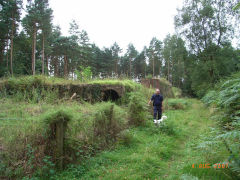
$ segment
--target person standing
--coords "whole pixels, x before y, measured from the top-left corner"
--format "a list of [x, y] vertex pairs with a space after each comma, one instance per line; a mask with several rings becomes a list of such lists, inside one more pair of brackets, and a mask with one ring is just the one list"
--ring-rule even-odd
[[[149, 106], [152, 101], [153, 103], [154, 115], [153, 113], [154, 120], [159, 120], [160, 120], [162, 116], [163, 106], [163, 97], [160, 93], [160, 90], [158, 89], [156, 89], [156, 93], [152, 95], [151, 99], [150, 100], [148, 103]], [[158, 119], [157, 118], [158, 115]]]

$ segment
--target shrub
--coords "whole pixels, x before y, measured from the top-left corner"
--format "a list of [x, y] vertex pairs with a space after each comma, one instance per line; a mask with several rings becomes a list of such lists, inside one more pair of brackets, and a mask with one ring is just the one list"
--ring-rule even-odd
[[3, 82], [1, 82], [0, 89], [0, 96], [2, 96], [6, 97], [9, 95], [17, 101], [24, 101], [32, 103], [37, 103], [41, 101], [43, 102], [52, 103], [57, 101], [58, 99], [58, 90], [55, 90], [51, 88], [53, 87], [47, 85], [47, 81], [50, 79], [44, 76], [24, 76], [19, 78], [12, 77], [8, 79]]
[[117, 137], [118, 144], [123, 145], [129, 147], [131, 145], [133, 145], [136, 140], [128, 129], [126, 129], [119, 133], [118, 138]]
[[55, 123], [62, 122], [66, 123], [72, 119], [72, 115], [71, 113], [66, 111], [62, 109], [58, 110], [53, 112], [51, 112], [46, 115], [45, 116], [43, 121], [47, 124], [51, 126], [51, 125]]
[[240, 155], [239, 157], [240, 149], [239, 151], [240, 143], [240, 104], [240, 73], [236, 73], [230, 77], [218, 83], [213, 90], [209, 91], [203, 98], [202, 100], [207, 106], [212, 105], [216, 106], [218, 110], [216, 113], [215, 118], [219, 123], [221, 130], [218, 135], [216, 135], [212, 141], [222, 141], [228, 150], [230, 155], [228, 160], [230, 163], [230, 168], [235, 175], [239, 178], [240, 176]]
[[148, 113], [147, 102], [142, 93], [138, 92], [133, 92], [130, 94], [129, 101], [130, 99], [129, 106], [129, 110], [130, 122], [128, 122], [132, 125], [139, 126], [144, 125], [147, 119], [148, 115]]
[[205, 105], [210, 106], [208, 105], [213, 105], [217, 103], [217, 97], [218, 99], [217, 92], [214, 90], [212, 90], [208, 92], [202, 99], [202, 101], [203, 101]]
[[112, 103], [101, 103], [96, 112], [94, 116], [94, 121], [93, 125], [94, 133], [93, 139], [96, 141], [94, 142], [99, 144], [101, 148], [103, 148], [107, 147], [115, 142], [118, 134], [119, 133], [126, 127], [125, 114], [121, 109]]
[[175, 98], [179, 98], [182, 97], [182, 90], [176, 87], [172, 87], [173, 93]]
[[79, 67], [81, 70], [81, 72], [77, 71], [79, 70], [75, 70], [75, 74], [77, 75], [78, 80], [82, 81], [80, 82], [85, 82], [89, 81], [92, 77], [92, 73], [91, 68], [90, 66], [86, 67], [80, 66]]
[[169, 100], [165, 101], [165, 108], [172, 110], [182, 110], [187, 109], [190, 105], [189, 101], [188, 101], [184, 99], [167, 99]]
[[[24, 175], [32, 175], [37, 170], [44, 165], [43, 158], [45, 154], [44, 150], [46, 146], [46, 140], [42, 134], [44, 129], [38, 123], [29, 121], [26, 125], [22, 126], [18, 124], [18, 128], [14, 128], [14, 130], [7, 129], [12, 133], [7, 132], [12, 135], [3, 142], [4, 149], [0, 151], [0, 162], [3, 166], [3, 168], [0, 164], [0, 169], [1, 175], [3, 179], [9, 179], [7, 178], [14, 179], [16, 177], [20, 178]], [[4, 133], [0, 135], [5, 135]]]

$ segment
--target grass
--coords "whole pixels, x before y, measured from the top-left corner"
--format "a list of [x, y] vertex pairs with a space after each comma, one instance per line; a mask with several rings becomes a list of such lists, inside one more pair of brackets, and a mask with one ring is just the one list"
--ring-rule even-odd
[[[101, 113], [101, 109], [109, 104], [104, 102], [92, 105], [88, 103], [82, 103], [71, 101], [57, 101], [54, 103], [48, 104], [43, 102], [39, 103], [16, 102], [14, 98], [2, 98], [0, 101], [1, 106], [0, 109], [0, 149], [4, 151], [0, 151], [0, 180], [3, 171], [5, 175], [12, 178], [16, 177], [20, 177], [24, 174], [34, 174], [34, 169], [40, 168], [44, 166], [44, 161], [43, 163], [44, 156], [49, 153], [41, 150], [45, 149], [48, 144], [47, 133], [49, 125], [45, 123], [50, 119], [56, 119], [56, 112], [62, 112], [62, 110], [67, 113], [67, 117], [71, 116], [71, 120], [68, 124], [67, 134], [67, 138], [66, 142], [69, 149], [76, 151], [79, 159], [80, 159], [90, 156], [99, 150], [100, 143], [94, 139], [94, 125], [96, 113]], [[115, 105], [114, 112], [114, 118], [122, 122], [127, 120], [127, 115], [124, 109]], [[29, 148], [34, 152], [30, 157], [28, 152]], [[68, 156], [69, 156], [71, 162], [72, 154], [69, 152]], [[2, 156], [5, 160], [3, 165]], [[7, 166], [6, 168], [1, 167], [2, 165]], [[76, 159], [74, 156], [73, 161]], [[92, 147], [94, 149], [88, 149]]]
[[[35, 144], [34, 151], [40, 154], [38, 146], [34, 140], [41, 139], [45, 127], [42, 120], [50, 114], [58, 109], [63, 109], [72, 115], [72, 119], [69, 123], [68, 137], [73, 140], [80, 139], [83, 143], [75, 146], [81, 155], [77, 157], [81, 162], [68, 165], [67, 169], [62, 172], [55, 173], [51, 176], [44, 178], [63, 179], [162, 179], [192, 179], [195, 177], [201, 179], [229, 179], [228, 175], [224, 175], [223, 170], [192, 168], [192, 164], [198, 165], [202, 163], [216, 163], [228, 156], [227, 151], [221, 154], [206, 153], [206, 149], [197, 148], [198, 146], [211, 131], [210, 127], [215, 127], [215, 121], [210, 120], [210, 115], [209, 110], [204, 107], [200, 101], [189, 99], [182, 99], [174, 101], [187, 102], [191, 108], [174, 110], [168, 110], [165, 114], [169, 117], [163, 126], [157, 127], [149, 120], [145, 126], [140, 127], [130, 128], [119, 135], [117, 146], [113, 149], [111, 148], [102, 152], [92, 152], [96, 155], [92, 154], [91, 149], [88, 149], [89, 153], [81, 153], [81, 148], [87, 142], [91, 144], [91, 135], [94, 118], [93, 112], [97, 109], [101, 109], [105, 103], [99, 103], [92, 105], [87, 103], [81, 104], [74, 102], [59, 102], [56, 104], [33, 104], [22, 102], [15, 103], [13, 99], [1, 99], [0, 118], [0, 147], [11, 152], [16, 164], [21, 163], [24, 167], [26, 162], [19, 161], [19, 156], [26, 151], [25, 144]], [[19, 167], [14, 169], [14, 172], [9, 170], [9, 177], [20, 177], [23, 170]], [[128, 114], [124, 114], [124, 110], [119, 110], [120, 118]], [[31, 151], [31, 147], [27, 146], [27, 151]], [[32, 159], [28, 157], [25, 157], [28, 162]], [[43, 162], [42, 167], [47, 166]], [[22, 140], [27, 141], [24, 145]], [[50, 159], [48, 163], [46, 164], [51, 164]]]
[[134, 128], [129, 131], [132, 139], [130, 145], [126, 146], [120, 144], [114, 151], [105, 151], [99, 154], [95, 157], [89, 159], [80, 165], [72, 166], [67, 170], [58, 174], [55, 178], [58, 179], [140, 179], [192, 179], [196, 178], [203, 179], [229, 179], [228, 175], [224, 175], [223, 170], [216, 170], [213, 168], [208, 169], [192, 168], [192, 164], [198, 165], [202, 163], [217, 163], [218, 161], [227, 157], [227, 153], [211, 157], [202, 150], [196, 147], [201, 140], [203, 135], [207, 135], [210, 131], [210, 127], [215, 125], [214, 121], [209, 120], [210, 115], [209, 110], [203, 107], [202, 103], [196, 100], [188, 100], [193, 106], [187, 110], [172, 110], [165, 112], [168, 117], [163, 128], [158, 128], [156, 127], [149, 121], [146, 127], [142, 127]]
[[[218, 169], [210, 168], [206, 169], [198, 168], [192, 168], [192, 163], [196, 166], [209, 163], [212, 165], [223, 160], [225, 161], [229, 155], [228, 151], [224, 149], [218, 154], [214, 146], [210, 149], [203, 145], [207, 143], [207, 138], [211, 138], [212, 131], [211, 127], [217, 128], [216, 121], [211, 119], [211, 109], [205, 107], [200, 101], [193, 99], [165, 99], [164, 108], [168, 118], [160, 127], [156, 127], [148, 117], [151, 113], [147, 113], [145, 105], [153, 93], [152, 89], [145, 88], [129, 80], [117, 81], [119, 80], [108, 80], [104, 81], [96, 80], [88, 83], [96, 84], [121, 84], [128, 88], [139, 91], [132, 93], [126, 93], [125, 100], [130, 102], [117, 105], [109, 102], [101, 102], [93, 104], [82, 102], [72, 101], [69, 99], [57, 99], [53, 92], [46, 92], [46, 99], [37, 95], [29, 96], [29, 102], [20, 96], [23, 94], [17, 92], [11, 96], [0, 94], [0, 139], [0, 178], [20, 179], [24, 177], [28, 179], [32, 177], [36, 179], [170, 179], [231, 179], [227, 169]], [[47, 137], [48, 127], [45, 120], [56, 120], [60, 112], [64, 112], [64, 116], [70, 119], [66, 135], [65, 148], [67, 149], [66, 158], [66, 167], [64, 171], [56, 171], [54, 160], [51, 153], [51, 143]], [[33, 77], [24, 77], [20, 81], [18, 78], [8, 79], [12, 86], [30, 86], [35, 83], [71, 83], [62, 79], [56, 80], [42, 76], [37, 76]], [[139, 123], [134, 123], [135, 126], [129, 126], [129, 121], [136, 118], [135, 122], [146, 121], [136, 128]], [[36, 96], [37, 100], [31, 99]], [[113, 105], [115, 107], [110, 110]], [[141, 108], [141, 112], [137, 111]]]
[[21, 86], [28, 84], [32, 85], [34, 83], [39, 83], [51, 85], [63, 85], [76, 84], [74, 85], [81, 84], [96, 84], [115, 85], [122, 85], [131, 88], [131, 89], [138, 88], [141, 86], [131, 80], [127, 79], [118, 80], [120, 79], [107, 79], [101, 80], [95, 79], [89, 80], [89, 81], [84, 83], [79, 80], [69, 80], [61, 78], [38, 75], [34, 75], [36, 76], [27, 76], [13, 77], [2, 79], [0, 79], [0, 84], [3, 83], [7, 83], [12, 85]]

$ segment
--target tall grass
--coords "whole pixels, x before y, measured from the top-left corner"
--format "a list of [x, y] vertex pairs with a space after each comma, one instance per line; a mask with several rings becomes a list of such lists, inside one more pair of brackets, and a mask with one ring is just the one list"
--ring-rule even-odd
[[54, 179], [140, 179], [211, 179], [215, 180], [222, 179], [230, 179], [223, 169], [217, 170], [213, 168], [208, 169], [192, 168], [192, 164], [198, 165], [201, 163], [210, 163], [212, 164], [219, 161], [223, 155], [217, 154], [210, 156], [199, 147], [199, 143], [203, 141], [203, 135], [206, 135], [212, 131], [208, 127], [214, 126], [214, 122], [209, 120], [209, 110], [202, 105], [199, 101], [188, 99], [190, 105], [185, 111], [179, 110], [171, 110], [166, 112], [168, 118], [163, 126], [157, 128], [152, 122], [147, 121], [145, 127], [139, 126], [122, 132], [118, 146], [114, 150], [107, 150], [100, 153], [94, 157], [86, 160], [80, 165], [69, 166], [66, 170], [56, 175]]
[[[83, 105], [79, 103], [70, 101], [56, 104], [28, 103], [21, 101], [17, 102], [12, 98], [10, 99], [1, 99], [0, 118], [0, 143], [1, 175], [0, 177], [19, 178], [25, 175], [32, 176], [42, 176], [47, 173], [42, 167], [51, 166], [46, 169], [55, 171], [55, 161], [51, 150], [53, 146], [51, 144], [49, 140], [49, 126], [45, 124], [50, 120], [58, 120], [58, 115], [55, 116], [55, 112], [59, 110], [65, 109], [72, 118], [68, 125], [66, 136], [65, 155], [66, 164], [73, 163], [77, 160], [88, 158], [90, 157], [99, 151], [110, 147], [116, 143], [117, 134], [127, 126], [127, 116], [126, 111], [116, 105], [114, 106], [111, 124], [108, 118], [109, 114], [109, 106], [114, 104], [108, 103], [98, 103], [93, 105], [86, 103]], [[102, 135], [98, 136], [97, 132], [101, 131]]]

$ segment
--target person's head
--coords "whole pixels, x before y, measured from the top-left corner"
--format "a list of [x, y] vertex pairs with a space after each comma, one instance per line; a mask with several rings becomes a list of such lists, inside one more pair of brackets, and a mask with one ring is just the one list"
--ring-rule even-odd
[[158, 89], [156, 89], [156, 94], [160, 94], [160, 90]]

